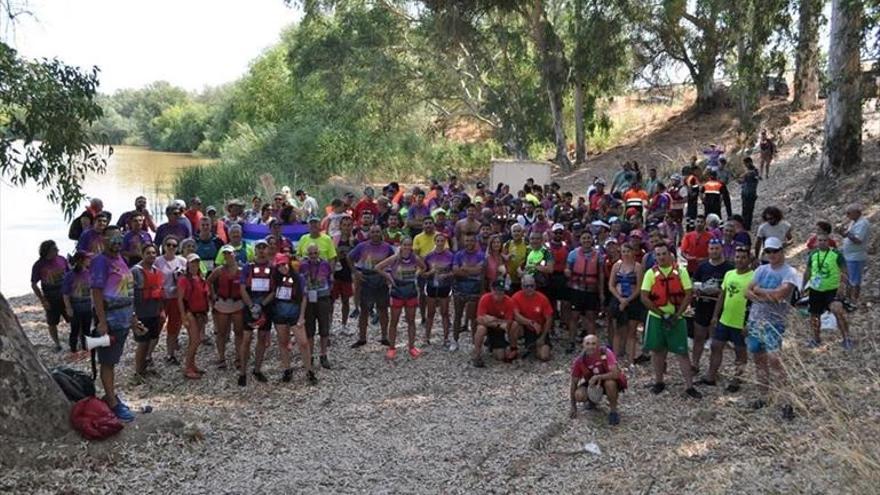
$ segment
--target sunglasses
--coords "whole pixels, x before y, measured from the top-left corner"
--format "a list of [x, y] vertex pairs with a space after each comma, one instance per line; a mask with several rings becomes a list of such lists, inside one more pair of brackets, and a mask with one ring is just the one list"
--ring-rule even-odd
[[536, 286], [536, 284], [523, 284], [522, 287], [525, 288], [535, 288]]
[[168, 247], [173, 247], [175, 248], [179, 245], [176, 243], [166, 243], [165, 246]]

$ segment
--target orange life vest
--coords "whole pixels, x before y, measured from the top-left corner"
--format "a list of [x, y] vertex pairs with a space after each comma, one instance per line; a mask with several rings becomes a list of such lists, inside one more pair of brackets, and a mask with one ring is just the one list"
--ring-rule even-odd
[[589, 263], [582, 247], [576, 250], [576, 259], [571, 271], [570, 281], [572, 288], [594, 288], [598, 285], [599, 269], [599, 253], [593, 249]]
[[706, 194], [721, 194], [721, 190], [723, 185], [720, 181], [714, 180], [710, 180], [705, 182], [703, 186], [704, 192]]
[[685, 292], [681, 280], [678, 267], [674, 267], [667, 277], [663, 274], [658, 266], [654, 266], [652, 269], [654, 273], [654, 282], [649, 295], [650, 300], [657, 306], [660, 307], [670, 304], [677, 306], [684, 300]]
[[163, 293], [164, 275], [161, 271], [153, 267], [152, 270], [143, 269], [142, 272], [144, 276], [143, 299], [146, 300], [158, 300], [163, 299], [164, 295]]

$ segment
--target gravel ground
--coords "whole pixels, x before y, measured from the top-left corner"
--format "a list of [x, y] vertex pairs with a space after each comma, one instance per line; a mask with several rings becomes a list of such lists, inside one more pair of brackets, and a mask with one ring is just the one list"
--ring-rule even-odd
[[[198, 361], [209, 370], [202, 381], [184, 381], [180, 369], [157, 364], [158, 377], [138, 386], [129, 383], [134, 349], [130, 343], [122, 363], [121, 392], [134, 409], [149, 403], [156, 411], [141, 416], [114, 441], [90, 444], [71, 436], [46, 445], [11, 444], [3, 447], [21, 452], [21, 459], [0, 475], [0, 493], [115, 493], [123, 490], [144, 493], [577, 493], [613, 490], [619, 493], [875, 493], [880, 479], [880, 381], [876, 372], [880, 350], [875, 330], [877, 283], [872, 281], [864, 306], [851, 316], [857, 350], [845, 355], [832, 336], [820, 350], [805, 351], [806, 320], [794, 315], [783, 354], [793, 381], [784, 391], [799, 415], [792, 423], [783, 421], [776, 406], [753, 412], [747, 405], [756, 392], [750, 383], [737, 395], [704, 386], [702, 401], [684, 399], [678, 367], [671, 363], [668, 391], [655, 397], [645, 388], [652, 381], [647, 366], [629, 370], [631, 388], [621, 397], [621, 425], [607, 427], [605, 408], [568, 419], [568, 368], [571, 358], [557, 344], [552, 362], [488, 363], [482, 371], [469, 366], [469, 339], [456, 354], [430, 345], [416, 362], [401, 351], [396, 363], [387, 363], [377, 342], [355, 351], [347, 347], [352, 340], [335, 321], [330, 357], [336, 369], [319, 371], [320, 385], [310, 388], [299, 371], [291, 384], [280, 384], [276, 345], [270, 349], [265, 370], [270, 377], [268, 385], [251, 381], [244, 390], [235, 385], [236, 372], [212, 369], [213, 348], [202, 346]], [[26, 331], [48, 367], [66, 362], [65, 355], [52, 353], [40, 310], [33, 296], [10, 300]], [[796, 208], [800, 197], [784, 197], [802, 191], [811, 166], [801, 166], [793, 144], [785, 147], [779, 169], [788, 171], [762, 194]], [[805, 207], [811, 215], [791, 215], [802, 241], [808, 227], [822, 211]], [[583, 445], [593, 441], [602, 453], [586, 453]], [[378, 339], [378, 329], [371, 328], [371, 338]], [[163, 356], [164, 338], [156, 354]]]

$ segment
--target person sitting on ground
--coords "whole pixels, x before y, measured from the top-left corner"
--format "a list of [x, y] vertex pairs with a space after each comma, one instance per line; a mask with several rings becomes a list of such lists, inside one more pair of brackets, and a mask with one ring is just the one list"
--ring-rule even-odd
[[847, 281], [846, 261], [840, 251], [831, 247], [829, 235], [820, 231], [816, 236], [816, 249], [811, 252], [808, 258], [802, 284], [809, 292], [809, 309], [813, 337], [808, 343], [808, 347], [815, 348], [821, 344], [820, 325], [820, 318], [826, 311], [830, 311], [836, 319], [837, 326], [840, 330], [844, 349], [848, 350], [852, 349], [852, 343], [848, 336], [848, 325], [842, 302], [844, 298]]
[[504, 293], [505, 287], [503, 281], [497, 280], [492, 286], [491, 291], [480, 298], [477, 306], [476, 319], [477, 326], [474, 338], [474, 346], [472, 362], [473, 366], [479, 368], [485, 367], [482, 355], [482, 346], [487, 344], [494, 357], [499, 360], [505, 360], [516, 356], [517, 350], [513, 326], [515, 305], [512, 299]]
[[645, 327], [644, 348], [651, 351], [655, 378], [655, 383], [650, 390], [657, 395], [667, 388], [663, 379], [666, 369], [666, 358], [669, 351], [676, 354], [685, 384], [685, 393], [696, 400], [703, 396], [693, 385], [691, 363], [688, 355], [687, 327], [683, 316], [692, 298], [692, 284], [687, 272], [678, 268], [675, 264], [674, 255], [666, 244], [661, 244], [654, 247], [657, 266], [645, 272], [641, 288], [641, 301], [649, 312]]
[[626, 376], [620, 371], [615, 354], [612, 350], [600, 345], [597, 335], [586, 335], [582, 342], [583, 352], [573, 361], [571, 373], [570, 399], [571, 403], [570, 416], [573, 420], [577, 415], [577, 402], [585, 403], [586, 409], [592, 409], [597, 405], [591, 397], [590, 387], [601, 387], [602, 393], [608, 397], [609, 405], [608, 421], [611, 426], [619, 424], [620, 418], [617, 410], [619, 393], [625, 391], [627, 387]]
[[[549, 361], [551, 357], [551, 346], [549, 334], [553, 324], [553, 309], [548, 298], [536, 290], [535, 278], [530, 275], [524, 275], [522, 279], [522, 288], [511, 297], [514, 303], [514, 322], [510, 348], [515, 349], [520, 334], [524, 337], [526, 351], [523, 356], [533, 352], [540, 361]], [[515, 350], [512, 355], [507, 359], [515, 359]]]

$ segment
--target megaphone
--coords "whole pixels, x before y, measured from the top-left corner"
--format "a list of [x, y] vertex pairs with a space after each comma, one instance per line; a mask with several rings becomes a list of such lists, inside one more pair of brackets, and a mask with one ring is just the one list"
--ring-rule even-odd
[[104, 335], [99, 337], [85, 337], [86, 344], [86, 348], [91, 351], [95, 348], [102, 347], [108, 347], [112, 345], [115, 341], [115, 337], [108, 335]]

